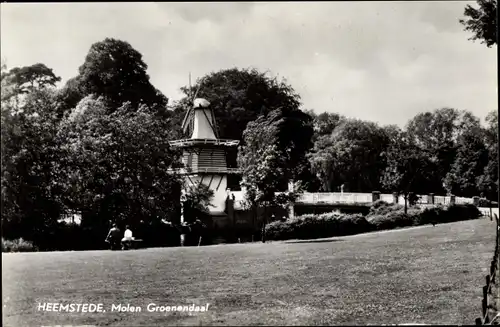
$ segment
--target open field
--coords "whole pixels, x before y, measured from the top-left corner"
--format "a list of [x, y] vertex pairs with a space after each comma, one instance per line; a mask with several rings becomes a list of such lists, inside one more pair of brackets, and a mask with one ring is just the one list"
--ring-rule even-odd
[[[161, 325], [238, 325], [379, 324], [414, 323], [447, 324], [472, 324], [481, 311], [481, 290], [493, 252], [496, 224], [487, 218], [477, 220], [381, 232], [318, 240], [208, 246], [199, 248], [165, 248], [115, 252], [103, 251], [2, 254], [3, 310], [3, 326], [80, 325], [118, 326]], [[103, 303], [106, 313], [37, 312], [37, 302], [92, 303]], [[183, 305], [194, 303], [210, 303], [208, 311], [194, 314], [147, 312], [145, 307], [152, 302], [161, 305]], [[143, 307], [143, 312], [129, 313], [111, 312], [111, 305], [120, 303]]]

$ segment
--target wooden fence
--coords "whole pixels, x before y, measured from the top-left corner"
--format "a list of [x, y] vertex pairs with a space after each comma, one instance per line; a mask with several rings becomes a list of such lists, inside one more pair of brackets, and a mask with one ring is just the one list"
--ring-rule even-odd
[[500, 293], [500, 265], [499, 261], [500, 241], [500, 218], [495, 212], [490, 218], [495, 220], [496, 226], [496, 233], [495, 248], [493, 258], [491, 262], [489, 275], [486, 276], [486, 284], [483, 288], [482, 305], [482, 316], [476, 319], [476, 325], [491, 325], [496, 322], [498, 325], [500, 318]]

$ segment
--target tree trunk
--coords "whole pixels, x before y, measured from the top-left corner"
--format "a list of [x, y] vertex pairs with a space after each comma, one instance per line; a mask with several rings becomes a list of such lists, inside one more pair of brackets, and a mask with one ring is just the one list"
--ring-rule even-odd
[[405, 202], [404, 209], [404, 213], [407, 214], [407, 210], [408, 206], [407, 204], [408, 200], [408, 194], [405, 194], [404, 197]]

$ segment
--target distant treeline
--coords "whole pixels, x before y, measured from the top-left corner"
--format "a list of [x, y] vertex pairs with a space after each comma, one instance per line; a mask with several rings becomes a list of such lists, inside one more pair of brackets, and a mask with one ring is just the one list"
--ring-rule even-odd
[[[179, 198], [183, 179], [169, 170], [180, 165], [180, 152], [170, 147], [168, 141], [183, 137], [180, 126], [194, 93], [210, 102], [215, 113], [220, 138], [242, 140], [239, 150], [228, 154], [229, 167], [242, 167], [244, 181], [254, 204], [272, 202], [268, 195], [286, 187], [288, 180], [302, 181], [300, 190], [332, 192], [344, 185], [344, 192], [383, 192], [452, 194], [469, 197], [479, 195], [494, 200], [498, 198], [498, 112], [489, 113], [484, 126], [471, 112], [450, 108], [430, 108], [410, 119], [404, 129], [344, 117], [333, 112], [320, 114], [303, 109], [299, 94], [287, 83], [253, 69], [228, 69], [210, 73], [197, 80], [192, 87], [182, 87], [185, 98], [169, 105], [168, 98], [151, 84], [142, 55], [126, 42], [107, 38], [92, 45], [75, 77], [58, 87], [60, 78], [43, 63], [9, 69], [3, 65], [1, 75], [2, 141], [2, 237], [39, 242], [61, 231], [57, 222], [63, 213], [76, 211], [82, 213], [82, 228], [92, 231], [97, 239], [103, 239], [111, 221], [154, 228], [163, 220], [177, 222], [180, 210]], [[204, 215], [211, 193], [201, 188], [192, 191], [185, 209], [187, 217]], [[230, 188], [235, 189], [240, 180], [231, 180]]]

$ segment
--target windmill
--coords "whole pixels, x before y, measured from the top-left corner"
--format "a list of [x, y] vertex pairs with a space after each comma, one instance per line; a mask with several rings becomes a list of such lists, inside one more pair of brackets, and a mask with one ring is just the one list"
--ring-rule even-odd
[[203, 184], [210, 189], [213, 193], [209, 211], [211, 215], [227, 215], [224, 213], [227, 197], [228, 174], [239, 174], [238, 168], [231, 168], [227, 166], [226, 152], [230, 149], [234, 149], [239, 145], [239, 140], [225, 140], [218, 138], [215, 116], [209, 102], [205, 99], [197, 98], [202, 81], [198, 82], [197, 90], [193, 94], [193, 89], [190, 78], [186, 101], [189, 105], [182, 123], [182, 129], [188, 137], [178, 140], [169, 141], [169, 144], [173, 147], [181, 148], [183, 152], [182, 161], [184, 168], [179, 169], [179, 173], [183, 175], [188, 186], [198, 186]]
[[[195, 120], [195, 109], [200, 108], [207, 108], [210, 104], [207, 100], [195, 98], [198, 94], [201, 87], [202, 81], [199, 81], [197, 90], [194, 94], [191, 82], [191, 73], [189, 73], [189, 84], [188, 105], [189, 107], [184, 118], [181, 126], [184, 133], [188, 135], [192, 133], [194, 128]], [[218, 137], [218, 135], [216, 123], [215, 116], [212, 110], [207, 110], [210, 112], [208, 113], [203, 109], [203, 113], [208, 121], [216, 137]], [[208, 115], [212, 116], [209, 119]]]

